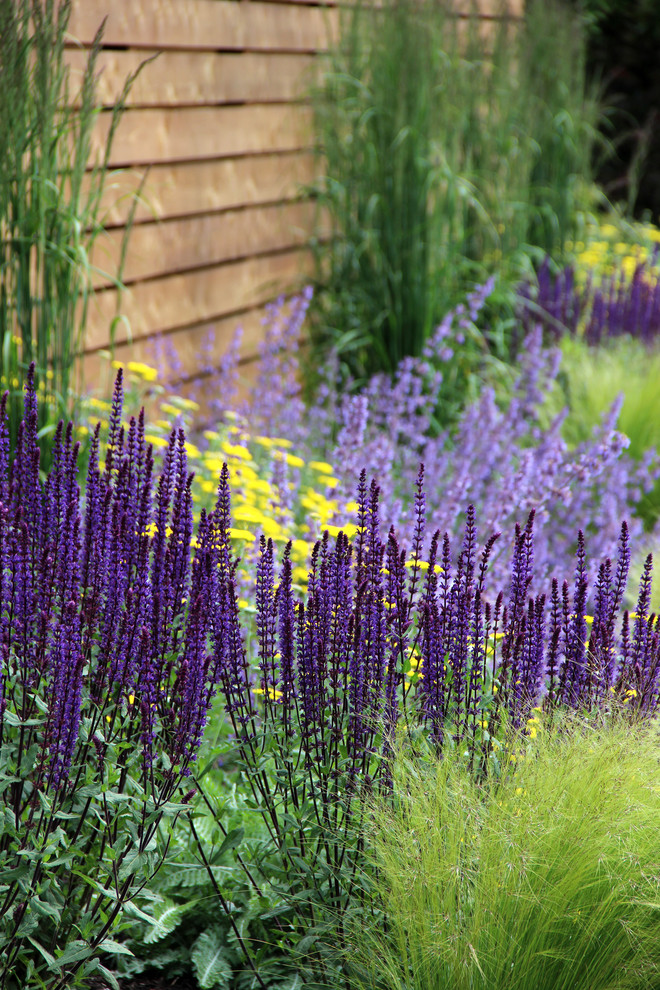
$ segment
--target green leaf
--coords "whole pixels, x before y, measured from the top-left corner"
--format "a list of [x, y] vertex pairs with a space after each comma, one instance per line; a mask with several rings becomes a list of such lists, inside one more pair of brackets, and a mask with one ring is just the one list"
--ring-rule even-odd
[[103, 976], [113, 990], [120, 990], [120, 987], [116, 977], [113, 972], [99, 962], [97, 962], [97, 969]]
[[221, 859], [225, 852], [234, 848], [240, 844], [244, 836], [245, 832], [243, 828], [237, 828], [229, 831], [217, 852], [213, 858], [213, 863], [215, 864]]
[[190, 908], [196, 904], [198, 898], [183, 904], [177, 904], [165, 898], [154, 906], [151, 927], [144, 936], [144, 943], [152, 944], [166, 937], [177, 927], [181, 919]]
[[75, 940], [68, 945], [61, 954], [55, 959], [54, 964], [49, 968], [58, 969], [73, 962], [77, 962], [88, 958], [93, 953], [91, 947], [85, 942], [79, 940]]
[[291, 978], [293, 979], [278, 983], [273, 988], [273, 990], [302, 990], [303, 986], [302, 978], [297, 974]]
[[8, 708], [3, 714], [4, 723], [12, 727], [30, 727], [43, 725], [45, 720], [43, 719], [35, 718], [23, 720], [19, 718], [15, 712]]
[[109, 790], [104, 795], [104, 800], [109, 804], [114, 804], [127, 803], [133, 799], [131, 794]]
[[309, 951], [313, 947], [316, 942], [318, 937], [318, 933], [313, 933], [302, 938], [296, 946], [296, 951], [301, 954]]
[[29, 942], [33, 945], [42, 956], [44, 958], [50, 969], [56, 968], [56, 963], [53, 955], [49, 952], [35, 939], [28, 935], [27, 937]]
[[216, 929], [206, 930], [196, 941], [192, 951], [192, 960], [198, 982], [202, 990], [212, 990], [212, 988], [228, 988], [232, 975], [232, 970], [224, 954], [225, 943], [223, 935]]
[[97, 947], [97, 951], [107, 952], [111, 954], [133, 956], [134, 954], [126, 944], [118, 942], [109, 938], [105, 938]]
[[132, 876], [140, 873], [144, 867], [148, 866], [150, 859], [149, 853], [136, 853], [127, 855], [127, 856], [120, 868], [119, 873], [119, 880], [122, 881]]

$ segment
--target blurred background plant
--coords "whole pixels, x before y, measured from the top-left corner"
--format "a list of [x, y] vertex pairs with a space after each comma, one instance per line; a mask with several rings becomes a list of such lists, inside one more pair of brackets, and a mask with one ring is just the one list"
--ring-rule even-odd
[[[650, 449], [660, 449], [660, 270], [658, 255], [660, 233], [650, 224], [629, 224], [622, 230], [620, 224], [607, 223], [590, 228], [586, 243], [575, 244], [576, 262], [558, 270], [546, 256], [534, 278], [518, 288], [519, 339], [535, 325], [541, 326], [546, 342], [558, 342], [562, 353], [561, 369], [548, 390], [540, 419], [548, 424], [564, 407], [568, 410], [562, 426], [562, 435], [572, 450], [587, 441], [608, 409], [619, 401], [618, 427], [629, 439], [628, 455], [640, 463]], [[636, 512], [649, 531], [660, 519], [660, 486], [657, 482], [636, 500]], [[621, 240], [628, 231], [630, 240]]]
[[[73, 380], [75, 365], [83, 340], [93, 269], [89, 255], [103, 228], [101, 208], [111, 146], [134, 75], [127, 79], [122, 93], [110, 112], [110, 122], [101, 161], [91, 161], [92, 133], [101, 109], [96, 96], [96, 66], [103, 28], [99, 29], [89, 54], [79, 91], [73, 92], [64, 53], [72, 0], [5, 0], [0, 6], [0, 263], [0, 374], [2, 389], [10, 389], [9, 414], [11, 445], [15, 444], [17, 427], [22, 415], [22, 382], [30, 363], [34, 360], [40, 397], [39, 433], [52, 432], [58, 419], [70, 417], [82, 382]], [[42, 444], [43, 464], [47, 462], [51, 445]], [[121, 269], [109, 279], [120, 285]]]
[[[222, 461], [227, 460], [237, 500], [237, 530], [254, 534], [243, 550], [247, 562], [259, 531], [281, 541], [292, 535], [294, 562], [301, 576], [309, 546], [321, 527], [355, 525], [355, 492], [362, 467], [380, 480], [382, 516], [402, 534], [414, 525], [414, 505], [410, 495], [421, 462], [425, 463], [429, 512], [439, 530], [460, 534], [466, 504], [473, 503], [484, 528], [511, 535], [533, 507], [544, 524], [537, 534], [535, 561], [538, 580], [567, 571], [575, 550], [575, 520], [579, 519], [594, 559], [614, 554], [621, 520], [628, 519], [633, 541], [652, 544], [652, 533], [641, 539], [643, 526], [634, 509], [660, 474], [660, 460], [651, 448], [637, 462], [626, 450], [628, 441], [618, 428], [618, 407], [605, 408], [595, 430], [574, 447], [562, 435], [563, 412], [552, 419], [545, 404], [561, 369], [561, 351], [543, 346], [541, 330], [529, 333], [515, 363], [496, 389], [487, 386], [460, 414], [452, 434], [439, 430], [433, 416], [439, 397], [442, 402], [445, 370], [467, 321], [479, 327], [490, 288], [488, 283], [444, 317], [420, 359], [403, 358], [393, 377], [377, 373], [352, 395], [343, 392], [332, 358], [326, 362], [323, 378], [310, 404], [303, 403], [297, 352], [301, 301], [291, 306], [289, 314], [275, 312], [265, 337], [255, 381], [240, 394], [230, 386], [238, 371], [236, 353], [229, 355], [220, 372], [205, 379], [196, 396], [211, 412], [214, 428], [189, 433], [197, 450], [189, 452], [197, 473], [193, 489], [200, 508], [214, 493]], [[166, 387], [160, 409], [150, 421], [149, 436], [160, 430], [159, 444], [165, 445], [169, 418], [178, 411], [192, 422], [200, 413]], [[506, 562], [496, 546], [492, 566], [499, 580], [505, 579]], [[165, 367], [150, 371], [166, 385], [169, 371]], [[97, 410], [90, 406], [90, 426]], [[222, 412], [223, 400], [233, 401]]]
[[[607, 346], [593, 347], [579, 337], [567, 336], [561, 342], [562, 364], [553, 389], [548, 394], [543, 413], [550, 419], [562, 408], [568, 407], [569, 411], [562, 426], [562, 434], [572, 450], [587, 441], [608, 409], [616, 402], [620, 402], [617, 426], [629, 440], [628, 455], [640, 463], [649, 449], [660, 450], [660, 351], [657, 343], [651, 350], [641, 341], [629, 337], [609, 342]], [[657, 480], [651, 489], [639, 493], [635, 512], [643, 520], [647, 530], [652, 530], [660, 517], [660, 486]]]
[[[496, 268], [504, 285], [527, 266], [537, 250], [561, 259], [567, 240], [576, 236], [577, 209], [588, 197], [591, 156], [598, 106], [585, 87], [580, 25], [558, 2], [530, 2], [524, 23], [513, 26], [506, 18], [492, 23], [488, 56], [480, 32], [456, 16], [452, 4], [390, 0], [376, 11], [359, 3], [344, 14], [342, 38], [314, 95], [316, 142], [322, 176], [311, 190], [319, 207], [319, 225], [312, 246], [316, 259], [316, 293], [312, 316], [312, 360], [318, 364], [331, 346], [338, 353], [344, 372], [360, 382], [379, 370], [392, 374], [404, 355], [419, 356], [436, 323], [475, 284]], [[485, 335], [467, 336], [460, 351], [470, 370], [479, 366], [489, 349], [504, 358], [508, 341]]]

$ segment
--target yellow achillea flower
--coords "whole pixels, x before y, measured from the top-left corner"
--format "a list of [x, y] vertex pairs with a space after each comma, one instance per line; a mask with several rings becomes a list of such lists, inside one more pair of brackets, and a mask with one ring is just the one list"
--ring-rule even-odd
[[90, 398], [86, 400], [88, 405], [95, 409], [103, 411], [108, 411], [111, 409], [111, 405], [109, 402], [94, 397], [90, 397]]
[[333, 474], [333, 467], [329, 464], [325, 462], [317, 461], [309, 461], [309, 467], [318, 472], [325, 474]]
[[148, 382], [156, 381], [158, 377], [157, 369], [141, 362], [130, 361], [127, 365], [127, 370], [136, 376]]
[[293, 583], [306, 586], [308, 583], [309, 575], [306, 567], [301, 566], [297, 566], [292, 569], [292, 579]]
[[[272, 700], [279, 700], [282, 696], [283, 692], [280, 691], [269, 686], [268, 691], [268, 697]], [[258, 687], [253, 689], [253, 693], [256, 695], [265, 695], [265, 691], [262, 687]]]
[[165, 448], [169, 446], [168, 441], [161, 437], [154, 435], [150, 434], [145, 436], [145, 441], [153, 446], [157, 448]]
[[242, 445], [236, 444], [232, 444], [226, 441], [221, 443], [221, 450], [229, 456], [238, 458], [244, 460], [251, 460], [251, 455], [248, 449]]
[[191, 399], [179, 395], [170, 396], [169, 402], [179, 409], [182, 409], [192, 411], [198, 411], [200, 407], [199, 403]]
[[272, 487], [266, 479], [262, 479], [249, 477], [245, 479], [246, 487], [251, 491], [257, 494], [262, 494], [268, 496], [272, 496]]
[[306, 561], [310, 554], [313, 547], [306, 541], [299, 539], [292, 540], [292, 558]]
[[251, 438], [257, 443], [267, 449], [270, 449], [275, 447], [284, 448], [289, 448], [292, 446], [292, 442], [284, 438], [274, 438], [262, 436], [258, 436]]
[[258, 509], [249, 505], [243, 504], [236, 508], [233, 514], [235, 519], [243, 522], [262, 523], [264, 520], [264, 514]]
[[276, 450], [273, 455], [275, 460], [282, 461], [293, 467], [303, 467], [305, 464], [304, 460], [295, 454], [291, 454], [285, 451]]
[[263, 447], [267, 449], [270, 449], [276, 446], [275, 442], [272, 438], [261, 436], [257, 436], [252, 438], [254, 442]]
[[243, 540], [247, 542], [253, 542], [256, 538], [253, 533], [247, 530], [231, 527], [229, 530], [229, 534], [230, 538], [238, 540]]
[[274, 519], [267, 516], [264, 516], [262, 523], [263, 532], [266, 538], [270, 538], [276, 541], [281, 541], [288, 542], [289, 534], [283, 530], [282, 526]]
[[337, 526], [329, 525], [324, 527], [331, 537], [337, 537], [341, 531], [350, 539], [356, 535], [357, 531], [357, 527], [352, 524], [347, 524], [343, 526]]

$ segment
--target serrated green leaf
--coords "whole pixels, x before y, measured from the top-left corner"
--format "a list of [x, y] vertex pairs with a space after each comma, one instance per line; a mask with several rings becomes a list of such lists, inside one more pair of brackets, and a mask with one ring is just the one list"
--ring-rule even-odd
[[38, 897], [33, 896], [30, 900], [30, 911], [34, 913], [36, 917], [48, 917], [57, 922], [60, 917], [60, 910], [55, 904], [51, 904]]
[[302, 990], [303, 986], [303, 981], [299, 974], [295, 974], [291, 979], [284, 982], [277, 983], [273, 988], [273, 990]]
[[202, 990], [211, 990], [228, 987], [232, 974], [231, 968], [224, 954], [225, 945], [224, 936], [216, 929], [210, 929], [201, 934], [196, 941], [192, 951], [192, 961], [197, 979]]
[[131, 795], [126, 793], [109, 790], [104, 793], [104, 801], [110, 805], [123, 803], [125, 804], [131, 801]]
[[132, 901], [125, 901], [123, 909], [123, 914], [127, 917], [133, 918], [144, 922], [151, 926], [153, 923], [153, 917], [141, 909]]
[[161, 940], [175, 930], [185, 913], [198, 902], [198, 898], [183, 904], [178, 904], [165, 898], [154, 906], [151, 926], [144, 936], [144, 944], [152, 944]]
[[119, 880], [122, 881], [134, 874], [139, 874], [143, 867], [148, 865], [150, 857], [147, 853], [135, 853], [132, 855], [128, 855], [122, 864], [119, 871]]
[[5, 724], [11, 727], [31, 727], [43, 725], [45, 720], [38, 718], [34, 718], [23, 720], [18, 717], [11, 709], [7, 709], [4, 713], [3, 717]]

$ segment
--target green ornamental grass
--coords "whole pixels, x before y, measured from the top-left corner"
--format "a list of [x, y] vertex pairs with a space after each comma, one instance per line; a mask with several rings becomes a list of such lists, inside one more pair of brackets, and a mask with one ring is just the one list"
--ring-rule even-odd
[[392, 990], [622, 990], [660, 985], [660, 871], [658, 853], [658, 823], [660, 819], [660, 768], [657, 727], [639, 731], [623, 724], [594, 725], [575, 721], [539, 731], [534, 741], [519, 739], [497, 765], [493, 762], [480, 784], [470, 776], [460, 753], [437, 762], [401, 754], [394, 770], [395, 811], [382, 804], [373, 805], [369, 850], [380, 872], [380, 891], [386, 917], [357, 942], [355, 986]]
[[[10, 389], [9, 414], [10, 437], [13, 448], [22, 414], [22, 381], [33, 360], [40, 393], [39, 430], [51, 434], [59, 417], [67, 418], [72, 411], [75, 362], [82, 348], [94, 268], [91, 261], [92, 247], [103, 229], [102, 198], [108, 172], [111, 147], [130, 87], [137, 72], [128, 78], [117, 102], [108, 110], [110, 126], [100, 162], [92, 159], [92, 134], [102, 108], [98, 102], [96, 86], [103, 27], [99, 28], [90, 49], [78, 92], [73, 89], [65, 56], [72, 0], [4, 0], [0, 5], [0, 262], [0, 377], [2, 389]], [[123, 260], [117, 273], [105, 276], [114, 284], [121, 285]], [[42, 467], [50, 453], [50, 444], [42, 444]], [[132, 225], [132, 211], [126, 234]]]
[[[312, 246], [317, 264], [312, 338], [318, 348], [335, 347], [352, 376], [359, 379], [380, 371], [393, 372], [402, 356], [420, 354], [434, 326], [470, 288], [496, 270], [507, 281], [529, 266], [529, 253], [544, 252], [561, 259], [568, 240], [576, 238], [576, 209], [586, 201], [597, 104], [586, 89], [580, 26], [565, 6], [553, 0], [529, 0], [524, 21], [514, 25], [507, 17], [492, 21], [486, 43], [477, 22], [459, 18], [455, 2], [387, 0], [376, 8], [359, 2], [343, 13], [341, 38], [314, 93], [314, 124], [320, 176], [311, 190], [321, 211]], [[486, 342], [465, 341], [464, 354], [478, 364]]]

